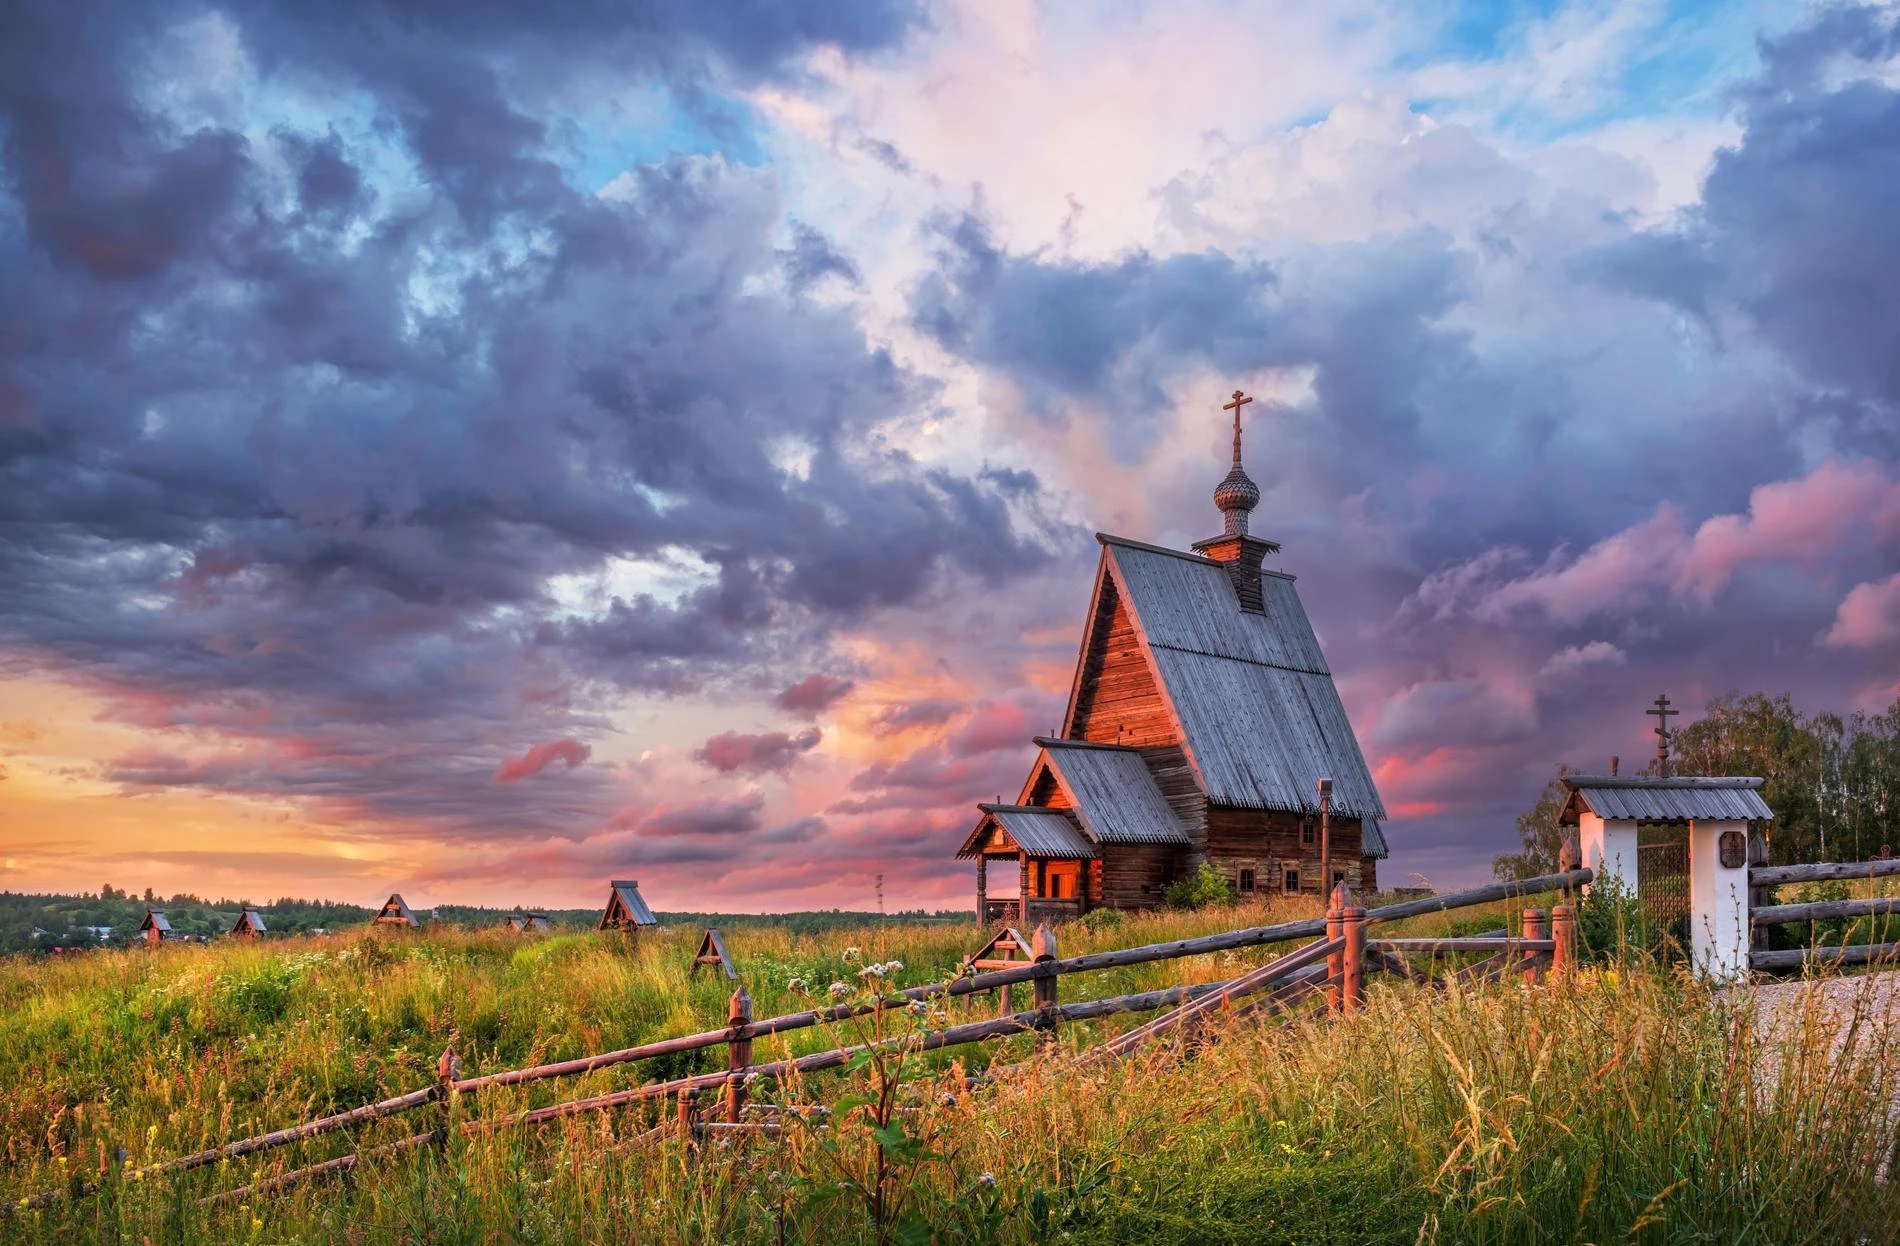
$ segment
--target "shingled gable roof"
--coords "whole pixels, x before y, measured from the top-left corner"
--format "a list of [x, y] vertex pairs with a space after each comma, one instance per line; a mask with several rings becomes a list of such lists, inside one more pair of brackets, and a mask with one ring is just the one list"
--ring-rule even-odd
[[1038, 737], [1034, 740], [1042, 749], [1021, 799], [1024, 803], [1046, 765], [1066, 795], [1085, 834], [1098, 844], [1187, 844], [1191, 843], [1137, 750], [1117, 745]]
[[171, 927], [164, 911], [160, 909], [149, 909], [138, 929], [139, 933], [155, 929], [162, 935], [171, 932]]
[[609, 902], [599, 922], [599, 927], [604, 929], [611, 925], [629, 921], [635, 925], [658, 925], [658, 919], [639, 893], [637, 880], [611, 880]]
[[[1317, 812], [1316, 779], [1333, 778], [1333, 812], [1347, 818], [1384, 819], [1385, 812], [1290, 574], [1263, 571], [1261, 612], [1242, 610], [1226, 568], [1212, 559], [1097, 533], [1103, 552], [1095, 590], [1097, 601], [1109, 586], [1125, 605], [1199, 784], [1210, 802], [1235, 807]], [[1092, 608], [1065, 720], [1064, 735], [1073, 729], [1084, 666], [1105, 613]]]

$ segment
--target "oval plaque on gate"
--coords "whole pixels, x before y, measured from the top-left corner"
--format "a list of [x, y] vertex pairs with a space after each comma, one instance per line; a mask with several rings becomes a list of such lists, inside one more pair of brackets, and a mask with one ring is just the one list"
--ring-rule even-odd
[[1746, 835], [1740, 831], [1727, 831], [1720, 835], [1718, 844], [1719, 862], [1722, 868], [1741, 868], [1746, 862]]

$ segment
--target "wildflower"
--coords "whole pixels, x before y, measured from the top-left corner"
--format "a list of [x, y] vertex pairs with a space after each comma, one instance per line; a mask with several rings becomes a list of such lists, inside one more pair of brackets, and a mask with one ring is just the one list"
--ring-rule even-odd
[[901, 972], [904, 967], [902, 962], [894, 959], [883, 964], [884, 971], [888, 974], [893, 974]]
[[986, 1171], [979, 1176], [978, 1182], [986, 1188], [995, 1188], [997, 1181], [992, 1173]]
[[841, 999], [849, 994], [850, 989], [846, 983], [840, 981], [838, 982], [833, 982], [828, 989], [830, 997], [834, 999]]
[[847, 946], [842, 953], [842, 958], [847, 962], [857, 961], [862, 958], [862, 952], [857, 946]]
[[908, 1006], [908, 1011], [915, 1015], [924, 1015], [928, 1010], [926, 1004], [920, 1000], [916, 1000], [911, 1002]]
[[57, 1157], [57, 1163], [62, 1166], [65, 1166], [68, 1162], [68, 1157], [62, 1155]]
[[253, 1218], [252, 1225], [253, 1232], [261, 1231], [263, 1226], [263, 1222], [261, 1218]]
[[805, 983], [803, 979], [799, 977], [792, 977], [787, 984], [787, 990], [794, 993], [801, 992], [805, 989]]
[[881, 964], [871, 964], [863, 967], [857, 971], [859, 977], [867, 979], [883, 976], [885, 967]]

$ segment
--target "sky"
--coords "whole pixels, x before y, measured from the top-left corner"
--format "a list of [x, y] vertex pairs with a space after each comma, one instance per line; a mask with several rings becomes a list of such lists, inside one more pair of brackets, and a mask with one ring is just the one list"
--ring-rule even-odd
[[661, 910], [872, 908], [971, 903], [973, 867], [951, 859], [981, 800], [1013, 795], [1066, 700], [1101, 531], [1179, 548], [1221, 530], [1210, 492], [1228, 466], [1227, 393], [1245, 388], [1247, 465], [1263, 494], [1252, 528], [1282, 545], [1390, 814], [1384, 883], [1477, 881], [1560, 762], [1596, 770], [1652, 752], [1644, 708], [1659, 691], [1693, 711], [1727, 690], [1789, 692], [1804, 710], [1883, 711], [1900, 685], [1900, 9], [1745, 0], [1016, 4], [903, 0], [213, 2], [16, 0], [0, 7], [0, 890], [131, 890], [558, 906], [604, 902], [604, 879], [631, 876]]

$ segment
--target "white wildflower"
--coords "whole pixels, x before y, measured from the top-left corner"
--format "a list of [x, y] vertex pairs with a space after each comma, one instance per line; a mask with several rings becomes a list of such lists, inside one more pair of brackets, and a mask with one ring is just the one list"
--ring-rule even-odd
[[996, 1179], [992, 1173], [988, 1172], [983, 1172], [978, 1179], [978, 1183], [987, 1188], [994, 1188], [997, 1183]]
[[803, 979], [799, 977], [792, 977], [787, 984], [787, 990], [794, 993], [803, 991], [806, 985]]
[[841, 982], [833, 982], [828, 989], [830, 997], [834, 999], [841, 999], [848, 995], [850, 990], [849, 986], [845, 983]]

